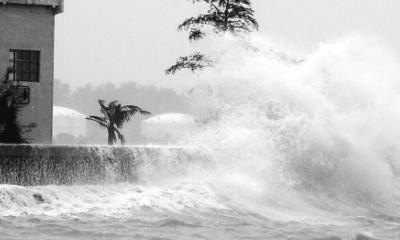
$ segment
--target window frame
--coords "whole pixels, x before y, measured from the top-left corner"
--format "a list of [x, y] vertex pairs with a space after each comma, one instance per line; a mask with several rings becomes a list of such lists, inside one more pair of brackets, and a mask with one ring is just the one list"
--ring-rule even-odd
[[[40, 83], [41, 50], [13, 49], [9, 49], [9, 66], [12, 70], [11, 74], [10, 79], [17, 82], [23, 82]], [[37, 70], [31, 70], [36, 69]]]

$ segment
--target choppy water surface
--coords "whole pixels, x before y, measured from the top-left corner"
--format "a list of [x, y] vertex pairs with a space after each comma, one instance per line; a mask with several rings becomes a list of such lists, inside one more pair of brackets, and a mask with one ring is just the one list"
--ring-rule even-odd
[[[140, 186], [130, 185], [58, 187], [54, 186], [29, 188], [10, 186], [0, 186], [1, 220], [0, 225], [1, 239], [357, 239], [368, 239], [373, 236], [379, 239], [399, 239], [400, 221], [398, 217], [370, 211], [354, 206], [350, 209], [340, 203], [333, 203], [324, 209], [283, 209], [271, 207], [266, 209], [252, 210], [241, 204], [232, 202], [228, 197], [215, 192], [211, 186], [188, 183], [178, 183], [165, 186]], [[43, 199], [34, 199], [34, 194], [40, 194]], [[311, 200], [306, 204], [312, 204]]]
[[218, 50], [209, 52], [218, 58], [217, 66], [201, 75], [199, 83], [192, 90], [194, 113], [199, 119], [202, 129], [188, 138], [183, 136], [179, 143], [198, 147], [198, 154], [187, 155], [174, 162], [174, 156], [141, 159], [135, 183], [91, 186], [54, 186], [32, 187], [0, 186], [0, 239], [239, 239], [400, 239], [400, 70], [398, 58], [377, 41], [357, 36], [322, 45], [304, 61], [297, 61], [275, 51], [273, 44], [257, 38], [245, 40], [231, 37], [215, 42]]

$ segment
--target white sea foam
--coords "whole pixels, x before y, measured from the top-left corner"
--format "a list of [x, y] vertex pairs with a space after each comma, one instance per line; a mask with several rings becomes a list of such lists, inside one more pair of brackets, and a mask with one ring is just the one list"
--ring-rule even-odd
[[[138, 171], [139, 183], [101, 186], [54, 186], [32, 187], [0, 186], [0, 217], [11, 216], [30, 216], [92, 218], [108, 217], [113, 218], [138, 218], [170, 216], [174, 214], [189, 216], [209, 222], [220, 221], [220, 214], [234, 214], [235, 224], [251, 216], [282, 221], [295, 221], [307, 224], [300, 232], [307, 232], [310, 226], [327, 223], [340, 236], [354, 237], [363, 228], [354, 226], [365, 226], [365, 222], [373, 226], [381, 221], [395, 231], [398, 221], [400, 186], [400, 66], [397, 58], [378, 41], [360, 36], [352, 36], [321, 45], [316, 51], [304, 57], [305, 61], [298, 61], [276, 51], [273, 43], [258, 37], [250, 37], [246, 40], [227, 37], [214, 43], [218, 51], [206, 52], [217, 57], [218, 63], [214, 69], [209, 69], [199, 75], [200, 81], [192, 91], [194, 115], [203, 123], [202, 130], [186, 139], [186, 145], [194, 146], [193, 157], [174, 161], [173, 157], [144, 159]], [[349, 235], [343, 234], [342, 227], [347, 234], [351, 231], [359, 231]], [[284, 231], [294, 231], [288, 224]], [[351, 226], [351, 221], [361, 221]]]
[[136, 218], [142, 213], [150, 212], [154, 215], [165, 213], [179, 213], [180, 211], [201, 209], [206, 210], [218, 209], [222, 210], [226, 207], [217, 201], [217, 198], [211, 190], [204, 186], [189, 184], [184, 184], [164, 186], [139, 186], [128, 184], [121, 184], [117, 185], [97, 186], [52, 186], [36, 187], [0, 186], [0, 207], [1, 217], [13, 216], [14, 217], [44, 216], [49, 217], [77, 217], [85, 218], [85, 216], [93, 218], [103, 217], [126, 218]]
[[200, 134], [189, 139], [189, 143], [207, 146], [216, 167], [211, 182], [224, 191], [229, 186], [229, 195], [238, 197], [239, 202], [256, 203], [257, 207], [276, 205], [286, 208], [304, 209], [304, 201], [316, 203], [318, 199], [310, 200], [314, 194], [321, 200], [332, 200], [316, 204], [320, 206], [339, 201], [350, 202], [360, 206], [391, 205], [399, 190], [397, 187], [400, 143], [400, 72], [398, 59], [378, 41], [360, 36], [350, 36], [330, 43], [322, 44], [315, 52], [304, 57], [305, 61], [297, 61], [275, 51], [273, 45], [258, 38], [248, 38], [245, 43], [229, 36], [216, 44], [217, 51], [208, 53], [218, 55], [219, 62], [215, 68], [200, 75], [201, 83], [194, 89], [195, 111], [198, 117], [208, 123]]

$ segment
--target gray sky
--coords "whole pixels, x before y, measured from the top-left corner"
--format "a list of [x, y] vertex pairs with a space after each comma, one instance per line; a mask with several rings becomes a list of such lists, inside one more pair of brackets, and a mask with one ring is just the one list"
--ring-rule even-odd
[[[108, 81], [118, 83], [133, 81], [144, 84], [171, 85], [178, 83], [164, 76], [163, 70], [175, 62], [176, 57], [190, 53], [191, 49], [186, 32], [178, 33], [176, 29], [178, 24], [187, 17], [196, 15], [202, 8], [192, 4], [190, 0], [106, 0], [65, 0], [65, 13], [57, 16], [56, 23], [56, 40], [55, 77], [74, 86], [79, 86], [88, 83], [96, 84]], [[260, 34], [277, 39], [286, 44], [302, 49], [304, 53], [310, 52], [317, 48], [319, 42], [326, 42], [350, 34], [354, 33], [377, 37], [394, 49], [398, 53], [400, 53], [400, 0], [252, 0], [260, 26]]]

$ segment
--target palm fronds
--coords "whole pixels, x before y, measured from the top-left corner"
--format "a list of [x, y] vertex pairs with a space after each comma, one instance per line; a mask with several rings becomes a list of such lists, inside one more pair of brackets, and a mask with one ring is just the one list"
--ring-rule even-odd
[[143, 115], [147, 115], [151, 114], [151, 113], [137, 106], [131, 105], [127, 105], [123, 106], [117, 101], [113, 101], [108, 104], [106, 104], [104, 100], [99, 100], [98, 102], [100, 106], [100, 113], [104, 116], [91, 116], [87, 118], [87, 120], [94, 121], [102, 127], [107, 128], [108, 134], [108, 141], [109, 145], [113, 145], [117, 140], [117, 138], [120, 140], [121, 144], [124, 144], [126, 140], [122, 133], [118, 130], [123, 127], [124, 123], [130, 121], [133, 116], [138, 113]]

